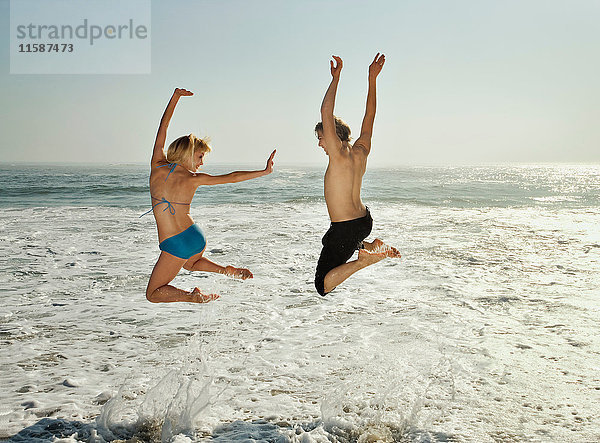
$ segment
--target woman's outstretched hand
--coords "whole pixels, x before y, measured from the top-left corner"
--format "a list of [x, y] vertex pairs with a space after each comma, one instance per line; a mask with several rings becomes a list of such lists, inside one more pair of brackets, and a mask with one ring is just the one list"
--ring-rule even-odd
[[186, 96], [192, 96], [193, 94], [194, 93], [185, 89], [180, 88], [176, 88], [173, 95], [177, 97]]
[[267, 163], [266, 167], [264, 171], [268, 174], [272, 173], [274, 161], [273, 160], [276, 153], [276, 148], [271, 154], [267, 162]]

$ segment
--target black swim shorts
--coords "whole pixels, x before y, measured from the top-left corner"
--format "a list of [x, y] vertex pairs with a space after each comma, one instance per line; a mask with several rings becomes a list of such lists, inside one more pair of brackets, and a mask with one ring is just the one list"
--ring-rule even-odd
[[324, 286], [324, 281], [325, 277], [329, 271], [347, 262], [356, 250], [361, 248], [363, 240], [371, 233], [373, 221], [367, 207], [367, 214], [361, 218], [340, 222], [332, 222], [330, 227], [322, 239], [323, 248], [318, 262], [315, 277], [315, 286], [318, 293], [323, 296], [325, 295]]

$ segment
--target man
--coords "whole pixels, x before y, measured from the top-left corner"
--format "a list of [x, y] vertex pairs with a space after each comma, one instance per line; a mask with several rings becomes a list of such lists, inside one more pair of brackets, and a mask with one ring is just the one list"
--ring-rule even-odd
[[[320, 295], [327, 294], [353, 274], [359, 270], [388, 257], [401, 257], [397, 250], [384, 244], [381, 240], [376, 239], [371, 243], [362, 241], [370, 234], [373, 222], [369, 210], [361, 201], [360, 193], [368, 156], [371, 149], [371, 140], [376, 108], [376, 79], [385, 64], [385, 56], [378, 53], [369, 67], [367, 104], [360, 135], [353, 145], [350, 142], [350, 128], [333, 114], [336, 94], [343, 62], [340, 57], [333, 56], [334, 61], [330, 60], [332, 79], [321, 106], [321, 121], [315, 128], [319, 143], [330, 159], [324, 178], [324, 193], [331, 224], [330, 228], [322, 239], [323, 248], [317, 266], [315, 278], [315, 287]], [[357, 248], [359, 250], [358, 259], [348, 262]]]

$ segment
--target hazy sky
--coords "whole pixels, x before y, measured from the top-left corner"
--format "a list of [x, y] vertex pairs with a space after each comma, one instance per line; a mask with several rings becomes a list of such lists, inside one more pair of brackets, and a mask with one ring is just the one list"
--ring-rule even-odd
[[0, 0], [1, 62], [0, 95], [2, 99], [0, 161], [58, 161], [147, 162], [160, 118], [175, 86], [193, 90], [194, 97], [181, 99], [171, 123], [167, 141], [191, 132], [212, 138], [213, 151], [207, 162], [262, 163], [277, 146], [279, 163], [325, 163], [324, 153], [317, 146], [313, 131], [330, 77], [328, 60], [333, 53], [345, 59], [335, 113], [348, 122], [357, 137], [364, 110], [368, 66], [377, 51], [386, 53], [386, 64], [378, 80], [378, 106], [370, 165], [501, 163], [505, 162], [600, 162], [600, 0], [475, 0], [295, 1], [275, 0], [152, 1], [152, 74], [144, 75], [9, 75], [9, 0]]

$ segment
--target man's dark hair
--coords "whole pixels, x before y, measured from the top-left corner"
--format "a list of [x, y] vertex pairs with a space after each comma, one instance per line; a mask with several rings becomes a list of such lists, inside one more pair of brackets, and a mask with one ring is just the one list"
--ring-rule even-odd
[[[351, 131], [348, 125], [344, 121], [339, 118], [334, 116], [335, 125], [337, 137], [338, 136], [342, 142], [349, 142], [351, 139], [350, 135]], [[323, 132], [323, 126], [322, 122], [318, 122], [315, 127], [315, 132]]]

